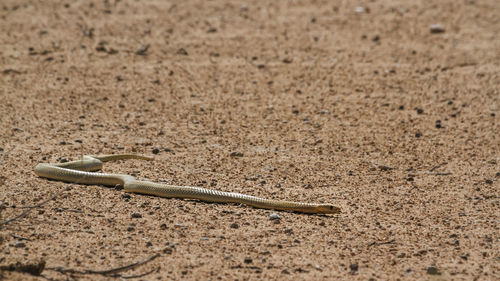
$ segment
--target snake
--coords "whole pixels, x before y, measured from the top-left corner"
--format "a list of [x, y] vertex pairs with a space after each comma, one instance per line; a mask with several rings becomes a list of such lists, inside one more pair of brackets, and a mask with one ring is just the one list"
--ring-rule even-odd
[[58, 181], [81, 184], [92, 185], [101, 185], [115, 187], [119, 187], [127, 192], [170, 198], [193, 199], [201, 201], [219, 203], [239, 203], [257, 208], [313, 214], [333, 214], [342, 212], [340, 208], [331, 204], [308, 203], [267, 199], [239, 193], [220, 191], [201, 187], [189, 186], [180, 186], [161, 183], [156, 183], [144, 180], [137, 180], [133, 176], [124, 174], [116, 174], [97, 172], [102, 170], [104, 162], [131, 159], [135, 159], [151, 161], [154, 157], [134, 154], [108, 154], [104, 155], [84, 155], [81, 160], [72, 161], [68, 161], [61, 163], [39, 163], [34, 169], [35, 174], [40, 177]]

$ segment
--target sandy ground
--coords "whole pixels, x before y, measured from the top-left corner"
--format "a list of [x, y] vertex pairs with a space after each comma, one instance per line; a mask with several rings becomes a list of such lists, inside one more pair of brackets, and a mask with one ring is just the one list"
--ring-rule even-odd
[[[499, 119], [500, 111], [500, 6], [496, 0], [438, 1], [159, 1], [64, 1], [4, 0], [0, 2], [0, 197], [0, 274], [6, 280], [94, 280], [114, 278], [89, 272], [112, 269], [153, 257], [150, 261], [111, 275], [134, 276], [143, 280], [290, 280], [500, 280]], [[107, 164], [103, 171], [124, 173], [154, 181], [182, 185], [195, 185], [277, 199], [333, 203], [344, 210], [340, 215], [306, 215], [279, 211], [280, 220], [269, 219], [273, 211], [232, 204], [216, 204], [129, 194], [110, 188], [65, 183], [38, 178], [32, 171], [37, 163], [77, 159], [86, 154], [113, 153], [137, 153], [151, 155], [156, 152], [154, 163], [133, 160]]]

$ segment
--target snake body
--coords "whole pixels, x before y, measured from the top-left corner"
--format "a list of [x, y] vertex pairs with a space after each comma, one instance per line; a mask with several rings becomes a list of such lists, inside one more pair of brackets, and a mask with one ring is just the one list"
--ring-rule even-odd
[[266, 199], [239, 193], [219, 191], [200, 187], [170, 185], [146, 181], [136, 180], [133, 176], [122, 174], [99, 173], [94, 171], [102, 170], [103, 162], [126, 159], [131, 159], [154, 160], [150, 157], [131, 154], [118, 154], [116, 155], [101, 155], [97, 156], [89, 155], [83, 156], [82, 160], [73, 161], [55, 164], [43, 163], [38, 164], [35, 168], [35, 172], [38, 176], [55, 180], [74, 183], [96, 185], [115, 186], [119, 185], [123, 187], [123, 191], [170, 198], [196, 199], [202, 201], [224, 203], [237, 203], [244, 204], [258, 208], [321, 214], [336, 213], [340, 213], [340, 208], [329, 204], [306, 203]]

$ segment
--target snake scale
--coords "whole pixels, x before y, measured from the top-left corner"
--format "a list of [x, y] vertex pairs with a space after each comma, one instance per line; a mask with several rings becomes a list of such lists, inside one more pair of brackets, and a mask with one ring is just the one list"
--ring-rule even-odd
[[199, 187], [169, 185], [147, 181], [137, 180], [132, 176], [123, 174], [116, 174], [102, 173], [94, 172], [101, 170], [103, 166], [103, 162], [126, 159], [132, 159], [153, 160], [153, 158], [145, 156], [130, 154], [118, 154], [114, 155], [86, 155], [80, 160], [54, 164], [44, 163], [38, 164], [35, 168], [35, 173], [41, 177], [61, 181], [82, 184], [113, 186], [121, 185], [126, 192], [130, 192], [169, 198], [195, 199], [208, 202], [227, 203], [237, 203], [244, 204], [258, 208], [300, 212], [304, 213], [323, 214], [339, 213], [341, 208], [328, 204], [304, 203], [266, 199], [238, 193], [220, 191]]

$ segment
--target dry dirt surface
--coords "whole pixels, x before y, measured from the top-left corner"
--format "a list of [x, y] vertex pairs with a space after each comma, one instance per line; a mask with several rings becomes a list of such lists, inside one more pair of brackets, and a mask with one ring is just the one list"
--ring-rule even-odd
[[[497, 0], [341, 1], [135, 1], [131, 0], [59, 1], [5, 0], [0, 2], [0, 276], [6, 280], [104, 280], [129, 276], [139, 280], [422, 280], [500, 280], [500, 137], [500, 7]], [[84, 154], [135, 153], [155, 156], [154, 162], [131, 160], [106, 164], [103, 171], [133, 175], [138, 178], [179, 185], [192, 185], [277, 199], [336, 204], [343, 212], [337, 215], [313, 215], [258, 209], [236, 204], [211, 204], [193, 200], [171, 199], [127, 193], [119, 189], [46, 180], [33, 174], [35, 164], [79, 159]]]

